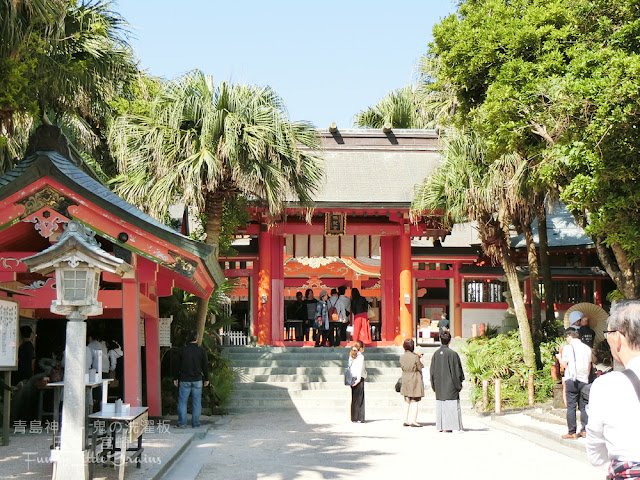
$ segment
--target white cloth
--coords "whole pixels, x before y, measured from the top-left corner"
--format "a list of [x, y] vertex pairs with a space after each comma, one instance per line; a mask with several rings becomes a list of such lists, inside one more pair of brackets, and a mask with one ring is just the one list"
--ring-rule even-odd
[[117, 364], [117, 359], [123, 356], [123, 352], [119, 346], [118, 348], [112, 349], [108, 351], [109, 362], [110, 366], [110, 371], [115, 371]]
[[590, 348], [575, 337], [569, 344], [563, 347], [562, 357], [562, 361], [567, 363], [567, 367], [565, 368], [564, 379], [567, 380], [577, 380], [581, 382], [588, 383], [591, 366], [591, 361], [592, 353]]
[[336, 308], [338, 309], [339, 319], [341, 322], [345, 322], [349, 321], [346, 312], [351, 310], [351, 301], [348, 297], [344, 295], [340, 295], [338, 299], [338, 303]]
[[[90, 369], [92, 368], [98, 370], [98, 356], [96, 352], [102, 352], [102, 373], [108, 373], [109, 369], [108, 352], [106, 347], [103, 343], [96, 340], [94, 340], [88, 344], [87, 347], [92, 350], [92, 362], [90, 365], [87, 360]], [[87, 354], [90, 352], [87, 350]]]
[[[601, 465], [609, 461], [625, 461], [640, 462], [640, 401], [630, 380], [620, 372], [609, 372], [596, 379], [591, 387], [587, 409], [589, 419], [586, 427], [587, 453], [589, 461], [595, 465]], [[640, 378], [640, 355], [627, 363], [627, 368], [633, 370]]]
[[356, 358], [354, 359], [350, 357], [349, 366], [352, 376], [356, 381], [360, 381], [361, 377], [366, 379], [367, 375], [364, 363], [364, 355], [360, 352], [358, 352]]

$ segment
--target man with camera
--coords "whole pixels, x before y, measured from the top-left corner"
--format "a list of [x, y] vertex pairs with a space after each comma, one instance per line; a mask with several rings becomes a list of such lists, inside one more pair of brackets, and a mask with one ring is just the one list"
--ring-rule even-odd
[[[561, 367], [565, 369], [564, 378], [566, 389], [567, 412], [566, 416], [568, 428], [568, 433], [561, 437], [565, 439], [575, 439], [579, 436], [586, 437], [586, 432], [585, 428], [588, 422], [588, 418], [586, 410], [586, 403], [583, 396], [580, 395], [582, 388], [588, 384], [591, 367], [591, 358], [592, 354], [591, 349], [580, 341], [578, 331], [573, 328], [567, 328], [564, 335], [568, 344], [562, 349], [562, 353], [556, 354]], [[580, 410], [580, 417], [582, 426], [582, 430], [578, 435], [577, 430], [576, 405]]]

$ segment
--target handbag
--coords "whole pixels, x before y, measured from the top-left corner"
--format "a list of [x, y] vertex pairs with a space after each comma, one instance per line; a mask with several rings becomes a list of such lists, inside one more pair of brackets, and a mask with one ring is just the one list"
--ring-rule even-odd
[[355, 378], [353, 376], [351, 372], [350, 367], [346, 366], [344, 370], [344, 381], [345, 385], [349, 386], [353, 386], [355, 382]]
[[375, 312], [371, 306], [369, 306], [367, 310], [367, 318], [370, 319], [375, 317]]
[[401, 391], [402, 383], [402, 377], [400, 377], [397, 381], [395, 385], [395, 391], [399, 393]]

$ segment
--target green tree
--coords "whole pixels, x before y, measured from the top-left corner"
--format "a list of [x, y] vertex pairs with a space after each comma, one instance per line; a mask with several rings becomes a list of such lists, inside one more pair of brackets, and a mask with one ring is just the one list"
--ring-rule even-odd
[[637, 80], [640, 69], [640, 13], [635, 0], [462, 0], [456, 14], [448, 17], [435, 27], [430, 53], [441, 61], [442, 88], [453, 88], [459, 104], [455, 122], [470, 126], [487, 139], [489, 159], [516, 152], [528, 161], [535, 170], [534, 184], [540, 192], [559, 197], [574, 214], [594, 241], [601, 262], [625, 297], [640, 298], [640, 193], [636, 187], [640, 166], [636, 158], [640, 140], [637, 130], [637, 113], [640, 109], [640, 85]]
[[417, 187], [411, 209], [412, 215], [418, 216], [427, 211], [442, 211], [445, 222], [459, 222], [472, 221], [476, 222], [483, 249], [488, 256], [502, 265], [511, 292], [519, 327], [525, 364], [528, 369], [535, 369], [535, 353], [527, 313], [515, 263], [511, 260], [510, 226], [518, 216], [522, 207], [517, 188], [518, 178], [522, 173], [522, 163], [517, 156], [505, 156], [498, 161], [489, 162], [486, 153], [486, 147], [482, 138], [473, 132], [454, 131], [445, 138], [443, 153], [444, 163]]
[[415, 94], [415, 89], [411, 84], [389, 93], [374, 105], [356, 115], [354, 121], [355, 126], [361, 128], [383, 128], [385, 125], [391, 128], [411, 128], [416, 129], [423, 128], [427, 128], [430, 124], [429, 120], [421, 109]]
[[0, 169], [4, 171], [12, 166], [13, 159], [20, 156], [26, 146], [22, 140], [28, 136], [20, 132], [14, 137], [15, 128], [28, 129], [42, 121], [71, 126], [67, 133], [76, 132], [74, 140], [98, 158], [108, 160], [109, 154], [106, 142], [106, 127], [111, 111], [109, 102], [118, 97], [130, 95], [129, 87], [137, 74], [137, 68], [127, 40], [127, 23], [112, 9], [109, 1], [52, 1], [30, 0], [18, 2], [11, 0], [0, 0], [4, 15], [0, 15], [0, 76], [3, 80], [0, 90]]
[[[320, 142], [314, 127], [306, 122], [293, 122], [288, 119], [283, 102], [271, 88], [223, 83], [216, 86], [211, 77], [195, 70], [176, 80], [163, 85], [154, 99], [149, 115], [124, 115], [115, 122], [110, 134], [118, 159], [120, 172], [116, 190], [127, 200], [157, 217], [162, 217], [168, 206], [178, 201], [196, 207], [205, 217], [205, 242], [219, 246], [224, 200], [241, 196], [263, 202], [271, 219], [275, 219], [283, 212], [286, 200], [298, 200], [301, 206], [309, 206], [322, 178], [323, 168], [319, 156]], [[198, 330], [202, 334], [206, 320], [207, 298], [199, 302]]]

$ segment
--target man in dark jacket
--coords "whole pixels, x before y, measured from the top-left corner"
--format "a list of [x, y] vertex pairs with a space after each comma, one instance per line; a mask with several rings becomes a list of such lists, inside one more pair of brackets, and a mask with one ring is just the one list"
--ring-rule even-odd
[[461, 362], [457, 353], [449, 348], [451, 337], [450, 331], [443, 331], [440, 338], [442, 346], [434, 353], [430, 368], [430, 374], [431, 384], [436, 394], [436, 430], [441, 431], [452, 431], [459, 434], [463, 432], [459, 394], [462, 388], [462, 383], [465, 378]]
[[209, 385], [208, 377], [209, 371], [206, 352], [203, 348], [197, 345], [198, 335], [196, 330], [190, 330], [187, 335], [187, 344], [180, 350], [178, 364], [179, 369], [175, 376], [174, 385], [179, 388], [178, 413], [178, 419], [177, 428], [185, 428], [187, 419], [187, 402], [190, 394], [192, 398], [192, 427], [196, 428], [200, 426], [201, 400], [202, 388]]

